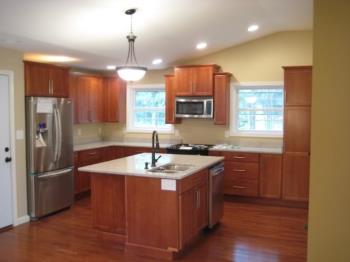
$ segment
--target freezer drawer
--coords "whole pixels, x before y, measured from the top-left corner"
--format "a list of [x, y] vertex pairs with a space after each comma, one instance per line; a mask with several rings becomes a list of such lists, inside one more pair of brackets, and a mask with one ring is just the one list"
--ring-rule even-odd
[[41, 217], [60, 210], [70, 206], [73, 204], [73, 168], [68, 168], [66, 169], [60, 170], [39, 174], [41, 175], [29, 175], [29, 181], [30, 185], [28, 195], [29, 193], [29, 214], [31, 219], [35, 220]]

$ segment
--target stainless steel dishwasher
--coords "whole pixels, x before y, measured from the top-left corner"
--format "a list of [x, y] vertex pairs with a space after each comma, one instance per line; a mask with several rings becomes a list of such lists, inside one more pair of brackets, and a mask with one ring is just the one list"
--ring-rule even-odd
[[209, 228], [213, 228], [213, 226], [219, 222], [223, 215], [223, 204], [224, 202], [223, 189], [224, 167], [224, 162], [222, 162], [218, 164], [209, 169]]

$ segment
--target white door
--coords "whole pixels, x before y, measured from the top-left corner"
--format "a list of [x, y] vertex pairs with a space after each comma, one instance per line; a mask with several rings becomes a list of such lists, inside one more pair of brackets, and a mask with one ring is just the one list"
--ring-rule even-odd
[[12, 225], [13, 221], [12, 214], [12, 184], [11, 173], [10, 134], [10, 117], [9, 102], [10, 98], [9, 94], [9, 76], [0, 72], [0, 124], [1, 122], [0, 131], [0, 196], [0, 228]]

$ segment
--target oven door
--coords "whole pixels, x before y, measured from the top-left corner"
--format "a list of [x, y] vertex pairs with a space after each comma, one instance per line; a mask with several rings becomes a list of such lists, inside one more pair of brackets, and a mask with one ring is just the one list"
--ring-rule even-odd
[[176, 117], [185, 118], [212, 118], [213, 116], [213, 109], [212, 111], [213, 100], [210, 98], [206, 99], [196, 98], [183, 98], [177, 97], [176, 100], [175, 107]]

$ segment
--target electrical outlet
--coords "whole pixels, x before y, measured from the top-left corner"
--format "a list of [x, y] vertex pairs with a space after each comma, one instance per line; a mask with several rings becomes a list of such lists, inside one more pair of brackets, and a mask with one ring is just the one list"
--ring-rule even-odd
[[16, 130], [16, 140], [23, 140], [24, 138], [24, 130]]
[[101, 135], [102, 133], [102, 128], [100, 126], [98, 129], [98, 134]]
[[175, 128], [174, 135], [177, 137], [181, 136], [180, 135], [179, 131], [176, 129]]
[[77, 131], [77, 135], [80, 136], [82, 135], [82, 131], [81, 128], [78, 128]]
[[225, 138], [227, 138], [231, 135], [230, 134], [229, 130], [226, 130], [224, 134]]

